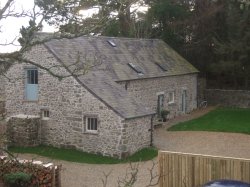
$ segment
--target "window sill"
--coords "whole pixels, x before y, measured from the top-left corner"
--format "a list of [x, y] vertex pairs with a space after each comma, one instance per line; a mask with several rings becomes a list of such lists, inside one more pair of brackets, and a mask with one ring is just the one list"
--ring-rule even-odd
[[94, 135], [98, 135], [99, 134], [98, 131], [85, 131], [84, 134]]
[[51, 119], [48, 117], [43, 117], [42, 120], [47, 121]]
[[177, 104], [174, 102], [170, 102], [169, 101], [168, 106], [172, 106]]
[[38, 103], [38, 100], [23, 100], [23, 103]]

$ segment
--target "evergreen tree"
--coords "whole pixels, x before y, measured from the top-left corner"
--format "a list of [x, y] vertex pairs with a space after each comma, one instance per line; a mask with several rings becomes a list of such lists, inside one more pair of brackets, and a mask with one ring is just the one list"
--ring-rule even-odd
[[245, 89], [249, 89], [250, 67], [250, 11], [249, 6], [245, 3], [240, 1], [234, 0], [229, 0], [227, 7], [226, 22], [227, 28], [225, 31], [225, 38], [219, 37], [215, 38], [215, 44], [216, 54], [218, 58], [218, 63], [211, 65], [211, 70], [219, 75], [223, 75], [224, 79], [224, 84], [226, 82], [230, 84], [229, 86], [235, 88], [244, 87]]

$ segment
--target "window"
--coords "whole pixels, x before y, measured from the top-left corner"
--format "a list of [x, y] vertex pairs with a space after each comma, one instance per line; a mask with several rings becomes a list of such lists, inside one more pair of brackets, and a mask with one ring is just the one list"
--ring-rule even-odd
[[144, 74], [142, 70], [139, 66], [137, 66], [132, 63], [128, 63], [129, 66], [139, 75], [144, 75]]
[[97, 133], [98, 120], [97, 117], [86, 117], [86, 132], [95, 133]]
[[112, 47], [116, 47], [116, 45], [114, 41], [113, 40], [109, 40], [107, 41]]
[[168, 67], [167, 63], [163, 63], [158, 62], [154, 63], [159, 66], [163, 71], [168, 71], [169, 67]]
[[50, 117], [50, 113], [49, 110], [42, 110], [42, 119], [48, 119]]
[[169, 92], [168, 96], [169, 94], [169, 99], [168, 103], [170, 104], [175, 102], [174, 99], [174, 92]]
[[27, 69], [27, 84], [38, 84], [38, 73], [37, 69]]
[[25, 99], [30, 101], [34, 101], [38, 100], [38, 70], [34, 68], [32, 69], [26, 69], [26, 73], [25, 90]]

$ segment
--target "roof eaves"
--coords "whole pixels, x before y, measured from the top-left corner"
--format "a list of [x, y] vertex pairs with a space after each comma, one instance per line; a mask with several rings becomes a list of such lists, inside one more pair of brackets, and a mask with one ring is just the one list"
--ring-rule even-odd
[[167, 75], [157, 76], [143, 77], [141, 77], [129, 79], [115, 80], [115, 82], [121, 82], [128, 81], [141, 80], [150, 79], [159, 78], [170, 77], [184, 75], [194, 74], [198, 74], [199, 73], [198, 69], [197, 71], [188, 73], [179, 73]]
[[147, 116], [152, 116], [156, 114], [156, 112], [152, 112], [154, 113], [150, 113], [142, 115], [141, 115], [130, 117], [130, 116], [123, 119], [130, 119], [141, 118]]

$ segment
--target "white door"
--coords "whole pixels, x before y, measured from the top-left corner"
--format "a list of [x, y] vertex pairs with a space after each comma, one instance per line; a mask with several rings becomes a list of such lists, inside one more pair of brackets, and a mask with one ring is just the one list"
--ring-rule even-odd
[[27, 69], [26, 72], [26, 79], [25, 90], [26, 100], [34, 101], [38, 100], [38, 70], [36, 69]]

